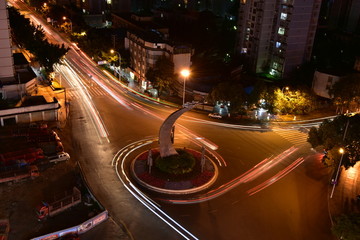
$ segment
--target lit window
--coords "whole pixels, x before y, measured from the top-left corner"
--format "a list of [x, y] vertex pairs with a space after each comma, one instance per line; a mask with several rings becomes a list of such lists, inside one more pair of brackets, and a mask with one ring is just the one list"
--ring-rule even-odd
[[281, 47], [281, 43], [280, 42], [276, 42], [276, 48], [280, 48]]
[[285, 34], [285, 28], [281, 27], [278, 29], [278, 34], [283, 35]]
[[241, 53], [247, 53], [247, 48], [242, 48]]
[[273, 68], [276, 69], [278, 68], [278, 63], [276, 62], [273, 63]]
[[281, 20], [286, 20], [287, 18], [287, 13], [281, 13], [281, 17], [280, 15]]

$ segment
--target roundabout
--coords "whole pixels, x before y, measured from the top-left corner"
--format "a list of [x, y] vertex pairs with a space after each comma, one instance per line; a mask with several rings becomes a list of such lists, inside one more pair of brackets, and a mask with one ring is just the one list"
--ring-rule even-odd
[[193, 149], [185, 148], [176, 150], [180, 152], [180, 150], [185, 151], [195, 158], [194, 167], [189, 172], [180, 174], [172, 174], [163, 171], [153, 164], [153, 159], [158, 159], [160, 155], [159, 149], [153, 149], [143, 152], [136, 157], [131, 164], [131, 173], [133, 178], [143, 187], [152, 191], [165, 194], [190, 194], [200, 192], [208, 188], [216, 181], [218, 174], [218, 170], [213, 161], [204, 155], [204, 151], [200, 152]]

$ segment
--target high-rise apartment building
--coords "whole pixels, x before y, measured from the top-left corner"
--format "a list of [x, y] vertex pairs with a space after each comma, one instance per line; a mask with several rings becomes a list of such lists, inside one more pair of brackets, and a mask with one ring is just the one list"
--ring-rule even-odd
[[277, 77], [285, 77], [293, 70], [304, 62], [310, 60], [312, 48], [317, 26], [317, 22], [321, 5], [321, 0], [241, 0], [238, 18], [238, 39], [236, 51], [241, 54], [247, 57], [249, 64], [254, 72], [259, 73], [266, 72]]
[[6, 80], [5, 79], [13, 80], [15, 73], [13, 60], [12, 56], [11, 47], [10, 28], [8, 18], [8, 13], [6, 7], [6, 1], [0, 1], [0, 79]]
[[327, 11], [325, 12], [323, 17], [327, 17], [326, 18], [323, 24], [330, 30], [340, 30], [349, 33], [355, 33], [360, 34], [360, 1], [356, 0], [323, 0], [323, 9]]

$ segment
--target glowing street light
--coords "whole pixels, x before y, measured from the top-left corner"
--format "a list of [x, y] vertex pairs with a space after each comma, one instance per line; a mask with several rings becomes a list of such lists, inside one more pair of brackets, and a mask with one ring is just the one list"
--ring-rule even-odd
[[65, 16], [63, 16], [63, 20], [69, 20], [70, 24], [70, 30], [72, 33], [73, 30], [72, 23], [71, 19], [70, 19]]
[[[117, 53], [118, 54], [119, 62], [119, 81], [121, 81], [121, 57], [120, 53], [112, 49], [110, 51], [111, 54]], [[114, 69], [114, 76], [115, 74], [115, 67]]]
[[184, 78], [183, 89], [183, 107], [185, 103], [185, 87], [186, 79], [189, 77], [190, 73], [189, 69], [184, 69], [180, 72], [181, 74]]
[[287, 92], [289, 89], [289, 87], [287, 86], [282, 88], [282, 93], [284, 93], [284, 88]]
[[339, 152], [341, 155], [340, 161], [338, 167], [336, 175], [334, 179], [332, 179], [333, 186], [332, 191], [330, 195], [330, 198], [332, 198], [336, 184], [337, 184], [339, 174], [341, 165], [343, 158], [344, 154], [344, 150], [345, 149], [341, 148], [340, 147]]

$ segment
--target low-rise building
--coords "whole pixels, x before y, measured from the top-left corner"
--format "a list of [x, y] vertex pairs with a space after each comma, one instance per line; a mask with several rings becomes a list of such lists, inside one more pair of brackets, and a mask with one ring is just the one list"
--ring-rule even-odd
[[[125, 40], [125, 48], [130, 50], [130, 61], [131, 71], [138, 81], [143, 90], [147, 90], [149, 87], [149, 82], [146, 80], [145, 75], [149, 68], [154, 67], [157, 60], [162, 56], [164, 56], [171, 60], [174, 64], [174, 72], [178, 73], [185, 68], [189, 69], [191, 65], [191, 57], [193, 53], [193, 49], [191, 47], [184, 45], [180, 45], [172, 43], [164, 39], [159, 31], [154, 30], [146, 31], [128, 31]], [[180, 81], [182, 81], [179, 73]]]
[[329, 99], [333, 98], [329, 95], [329, 91], [335, 83], [345, 76], [344, 74], [339, 74], [316, 71], [315, 70], [314, 77], [312, 87], [312, 89], [316, 95]]

